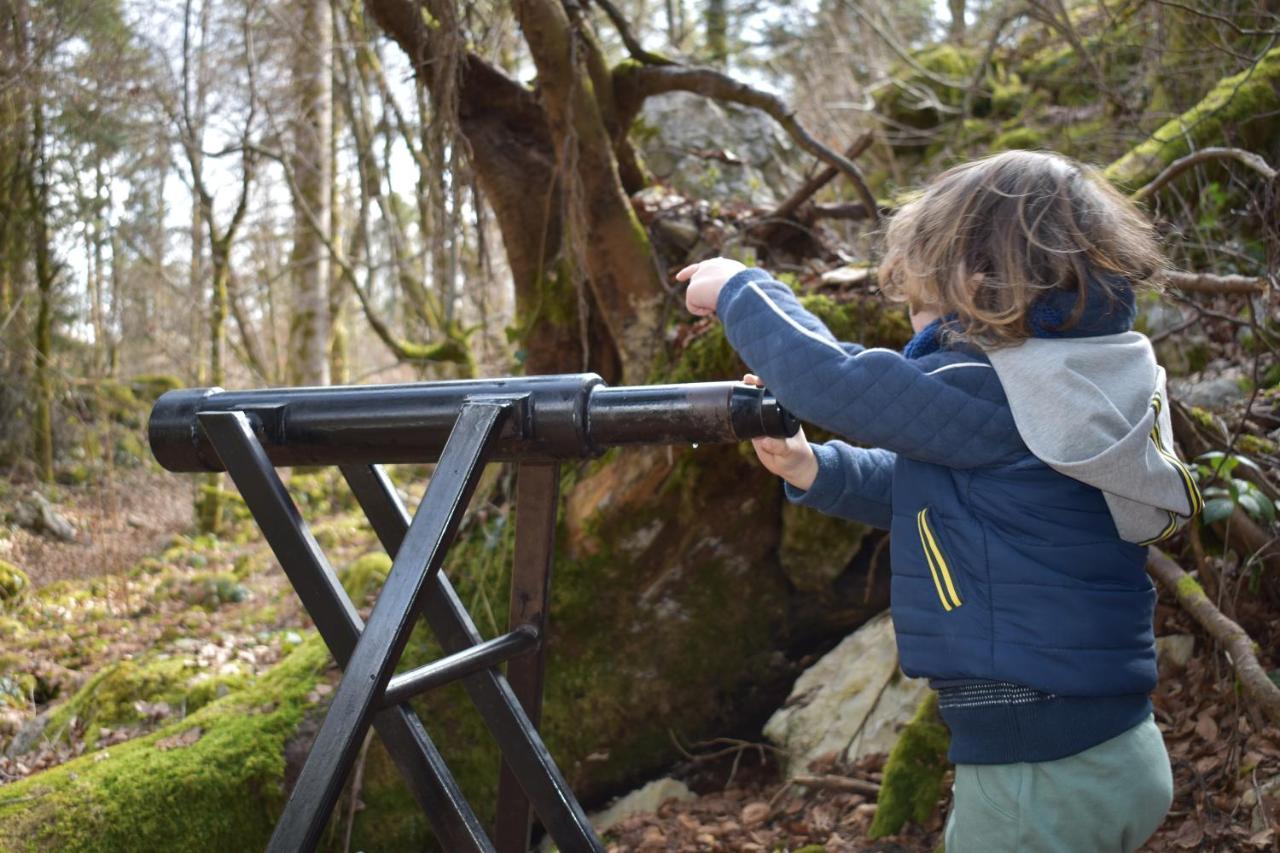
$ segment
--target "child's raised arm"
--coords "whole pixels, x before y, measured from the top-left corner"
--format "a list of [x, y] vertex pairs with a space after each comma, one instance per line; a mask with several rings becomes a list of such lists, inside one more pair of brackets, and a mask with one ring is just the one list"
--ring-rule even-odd
[[748, 365], [796, 416], [863, 444], [883, 448], [908, 457], [958, 468], [978, 467], [1008, 460], [1026, 452], [994, 372], [984, 357], [954, 352], [910, 361], [894, 351], [837, 342], [823, 323], [800, 306], [790, 289], [757, 269], [744, 269], [727, 279], [714, 280], [725, 271], [699, 264], [681, 271], [679, 278], [692, 281], [687, 300], [691, 308], [704, 307], [712, 299], [729, 341]]

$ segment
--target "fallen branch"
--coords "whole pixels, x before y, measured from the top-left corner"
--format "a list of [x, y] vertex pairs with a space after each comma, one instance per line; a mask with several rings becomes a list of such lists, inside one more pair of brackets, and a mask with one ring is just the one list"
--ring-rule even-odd
[[[791, 217], [797, 209], [839, 174], [839, 170], [831, 166], [827, 166], [808, 179], [775, 209], [764, 218], [771, 220], [779, 220]], [[844, 156], [850, 160], [854, 160], [869, 148], [874, 138], [872, 134], [866, 132], [853, 142], [845, 152]]]
[[1256, 294], [1265, 292], [1268, 285], [1267, 278], [1236, 275], [1218, 275], [1207, 273], [1168, 272], [1165, 279], [1169, 285], [1183, 291], [1214, 294]]
[[1273, 722], [1280, 723], [1280, 689], [1269, 677], [1257, 658], [1254, 642], [1239, 624], [1227, 617], [1209, 599], [1200, 585], [1165, 553], [1152, 546], [1148, 552], [1147, 569], [1152, 576], [1174, 594], [1179, 603], [1226, 651], [1239, 679], [1245, 695]]
[[795, 784], [811, 788], [818, 788], [857, 793], [873, 796], [878, 796], [880, 791], [880, 785], [869, 781], [836, 775], [824, 774], [825, 775], [811, 776], [805, 775], [793, 777], [790, 781]]
[[1162, 188], [1182, 173], [1201, 163], [1215, 160], [1228, 159], [1234, 160], [1252, 169], [1265, 177], [1269, 181], [1276, 181], [1278, 174], [1261, 156], [1243, 149], [1227, 147], [1208, 147], [1196, 151], [1175, 160], [1148, 183], [1131, 194], [1130, 198], [1135, 201], [1142, 201]]

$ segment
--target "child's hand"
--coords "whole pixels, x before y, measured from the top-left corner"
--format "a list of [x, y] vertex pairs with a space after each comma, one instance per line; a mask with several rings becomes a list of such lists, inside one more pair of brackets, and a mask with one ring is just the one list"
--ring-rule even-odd
[[676, 281], [690, 281], [686, 296], [686, 304], [689, 311], [697, 316], [706, 316], [714, 312], [719, 294], [726, 281], [734, 275], [746, 269], [743, 264], [723, 257], [717, 257], [702, 262], [689, 265], [677, 273]]
[[[760, 437], [752, 439], [753, 447], [762, 465], [769, 471], [799, 489], [807, 491], [812, 485], [818, 473], [817, 460], [801, 428], [795, 435], [787, 438]], [[746, 374], [743, 379], [744, 383], [760, 386], [764, 383], [754, 374]]]

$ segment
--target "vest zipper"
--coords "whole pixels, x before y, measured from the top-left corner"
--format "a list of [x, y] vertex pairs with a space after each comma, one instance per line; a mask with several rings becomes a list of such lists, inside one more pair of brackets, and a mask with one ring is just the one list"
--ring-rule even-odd
[[949, 612], [963, 604], [958, 594], [947, 562], [929, 520], [929, 507], [923, 507], [917, 515], [917, 523], [923, 551], [938, 595], [945, 611]]

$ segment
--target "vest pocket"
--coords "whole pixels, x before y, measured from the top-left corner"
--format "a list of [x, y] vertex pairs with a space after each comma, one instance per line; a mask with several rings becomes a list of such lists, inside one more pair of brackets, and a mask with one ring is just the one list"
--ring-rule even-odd
[[954, 609], [962, 606], [963, 602], [958, 594], [949, 564], [944, 554], [930, 517], [930, 507], [926, 506], [917, 513], [917, 525], [923, 551], [938, 595], [945, 611], [949, 612]]

